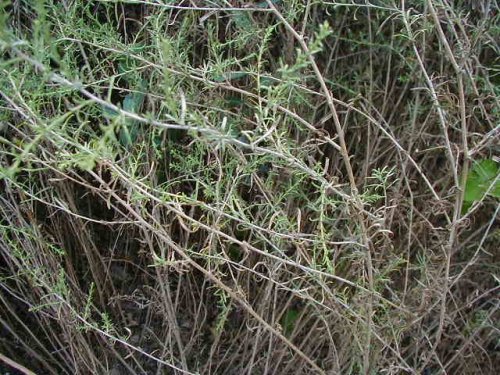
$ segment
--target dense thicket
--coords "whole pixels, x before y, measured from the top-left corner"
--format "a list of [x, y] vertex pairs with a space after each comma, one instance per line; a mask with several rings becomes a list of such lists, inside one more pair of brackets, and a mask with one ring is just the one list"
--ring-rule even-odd
[[316, 0], [268, 1], [154, 1], [17, 0], [0, 1], [0, 360], [8, 369], [25, 367], [40, 374], [311, 374], [492, 374], [499, 370], [499, 165], [499, 9], [496, 0], [320, 1]]

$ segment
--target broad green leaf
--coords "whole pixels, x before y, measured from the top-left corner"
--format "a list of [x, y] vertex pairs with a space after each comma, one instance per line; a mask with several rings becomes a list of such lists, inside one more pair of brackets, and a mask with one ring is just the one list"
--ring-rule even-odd
[[[138, 136], [139, 130], [139, 122], [133, 119], [127, 118], [120, 131], [119, 137], [120, 141], [124, 146], [128, 147], [133, 144], [136, 140]], [[142, 92], [137, 91], [133, 91], [126, 95], [123, 101], [122, 107], [124, 111], [132, 113], [138, 113], [142, 106], [146, 95]], [[146, 83], [143, 79], [140, 86], [140, 90], [145, 90]]]
[[145, 95], [143, 93], [137, 92], [131, 92], [124, 98], [123, 105], [123, 110], [134, 113], [138, 112], [140, 109], [144, 100]]
[[471, 206], [474, 201], [478, 201], [482, 199], [492, 184], [494, 185], [489, 192], [489, 195], [499, 198], [500, 196], [500, 181], [496, 178], [500, 173], [500, 168], [497, 162], [489, 159], [485, 159], [474, 163], [467, 177], [464, 195], [464, 205], [463, 210], [467, 210]]

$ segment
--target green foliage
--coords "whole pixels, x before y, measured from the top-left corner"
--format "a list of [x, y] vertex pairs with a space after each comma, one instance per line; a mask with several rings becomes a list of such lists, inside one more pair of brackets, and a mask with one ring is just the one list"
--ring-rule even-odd
[[[120, 141], [124, 146], [129, 147], [137, 140], [139, 123], [137, 120], [129, 119], [127, 118], [120, 131], [119, 137]], [[138, 113], [142, 106], [145, 98], [145, 94], [141, 92], [132, 92], [127, 94], [123, 101], [123, 110], [127, 112], [134, 113]]]
[[226, 291], [220, 289], [216, 289], [214, 294], [217, 298], [217, 305], [219, 310], [219, 314], [218, 314], [215, 322], [214, 331], [215, 335], [220, 335], [223, 331], [225, 325], [227, 321], [228, 316], [231, 311], [231, 306], [230, 299]]
[[9, 27], [8, 22], [9, 18], [8, 7], [9, 6], [11, 2], [8, 0], [1, 0], [0, 3], [0, 48], [5, 41], [6, 43], [8, 36], [9, 38]]
[[[86, 321], [87, 322], [91, 321], [92, 315], [92, 311], [94, 300], [95, 288], [95, 284], [92, 282], [89, 289], [85, 305], [82, 314], [82, 319]], [[78, 326], [78, 329], [84, 332], [85, 332], [89, 331], [91, 327], [90, 327], [82, 322], [80, 322]]]
[[290, 309], [286, 311], [282, 318], [281, 325], [283, 327], [283, 331], [286, 336], [290, 336], [294, 329], [296, 324], [296, 322], [299, 316], [299, 312], [297, 309], [291, 308]]
[[487, 195], [497, 198], [500, 198], [500, 168], [499, 163], [489, 159], [483, 159], [474, 163], [467, 177], [464, 195], [464, 200], [463, 211], [467, 211], [473, 202], [482, 200]]
[[[462, 88], [430, 10], [431, 1], [411, 0], [404, 2], [291, 0], [253, 1], [108, 1], [0, 1], [0, 313], [7, 337], [0, 351], [21, 361], [41, 359], [32, 369], [41, 373], [181, 373], [338, 373], [419, 372], [438, 364], [446, 373], [476, 373], [486, 362], [494, 331], [490, 325], [495, 305], [481, 303], [498, 285], [498, 267], [490, 256], [498, 246], [499, 233], [489, 209], [480, 211], [467, 226], [452, 225], [456, 200], [463, 194], [465, 211], [478, 201], [491, 202], [500, 195], [498, 162], [484, 159], [473, 164], [462, 193], [455, 175], [464, 136], [478, 155], [496, 155], [491, 131], [498, 121], [497, 21], [498, 17], [470, 0], [447, 2], [437, 10], [442, 30], [460, 67], [477, 61], [462, 72]], [[454, 348], [464, 348], [472, 361], [461, 361]], [[443, 251], [443, 241], [454, 240], [451, 254]], [[455, 125], [465, 117], [468, 133]], [[467, 102], [455, 105], [463, 88]]]
[[375, 203], [381, 200], [386, 198], [387, 194], [387, 189], [396, 181], [391, 181], [391, 180], [395, 173], [395, 169], [385, 166], [380, 169], [374, 169], [372, 172], [372, 176], [368, 179], [373, 182], [366, 185], [366, 188], [362, 195], [362, 199], [366, 204], [370, 205]]

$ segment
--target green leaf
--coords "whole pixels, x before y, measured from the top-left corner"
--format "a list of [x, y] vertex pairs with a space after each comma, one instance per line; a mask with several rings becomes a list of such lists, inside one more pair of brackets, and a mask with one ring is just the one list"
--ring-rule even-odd
[[[139, 130], [139, 125], [138, 121], [128, 118], [127, 118], [120, 131], [119, 137], [122, 144], [127, 147], [133, 144], [136, 140], [138, 136]], [[122, 107], [124, 111], [132, 113], [138, 113], [142, 106], [145, 98], [145, 94], [141, 92], [134, 91], [127, 94], [123, 101]]]
[[[254, 5], [258, 8], [268, 8], [268, 3], [265, 1], [263, 1], [256, 4]], [[275, 5], [280, 5], [282, 2], [282, 0], [272, 0], [271, 3], [273, 3]]]
[[221, 75], [217, 76], [213, 78], [213, 81], [217, 82], [221, 82], [235, 80], [240, 80], [248, 76], [248, 73], [244, 72], [228, 72]]
[[299, 314], [299, 312], [295, 309], [289, 309], [285, 314], [282, 319], [281, 326], [282, 324], [283, 330], [285, 335], [288, 336], [292, 333], [295, 327], [295, 324], [298, 318]]
[[241, 105], [245, 102], [240, 98], [236, 97], [228, 97], [226, 100], [227, 105], [230, 107], [236, 107]]
[[489, 195], [499, 198], [500, 196], [500, 182], [497, 178], [500, 172], [500, 168], [497, 162], [489, 159], [485, 159], [480, 161], [475, 162], [467, 177], [464, 195], [464, 205], [463, 209], [467, 210], [471, 206], [472, 202], [481, 200], [488, 191], [493, 183], [494, 185], [489, 192]]
[[137, 113], [140, 109], [144, 100], [144, 94], [139, 92], [131, 92], [124, 98], [123, 105], [123, 110], [127, 111], [128, 112]]
[[245, 12], [240, 12], [242, 13], [239, 13], [234, 16], [234, 20], [237, 27], [242, 30], [247, 30], [252, 28], [253, 24], [251, 19], [249, 15]]
[[118, 112], [108, 107], [102, 106], [102, 109], [104, 117], [110, 120], [112, 120], [118, 116]]

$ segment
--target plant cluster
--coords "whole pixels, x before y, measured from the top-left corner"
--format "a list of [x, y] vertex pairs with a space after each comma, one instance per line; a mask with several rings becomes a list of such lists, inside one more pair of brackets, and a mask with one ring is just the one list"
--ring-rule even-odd
[[0, 11], [0, 367], [51, 374], [494, 374], [499, 368], [499, 175], [499, 8], [496, 0], [409, 0], [405, 1], [239, 0], [63, 0], [1, 1]]

